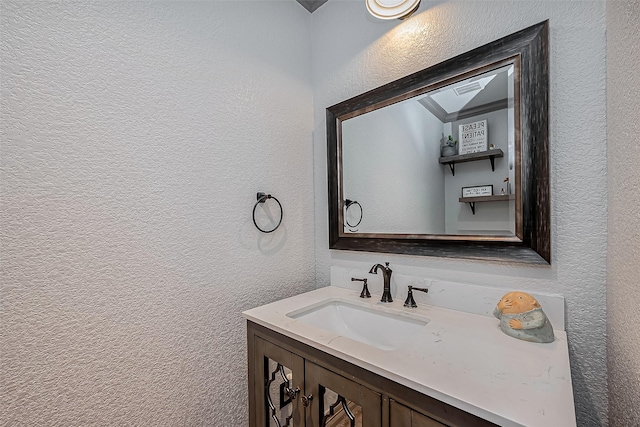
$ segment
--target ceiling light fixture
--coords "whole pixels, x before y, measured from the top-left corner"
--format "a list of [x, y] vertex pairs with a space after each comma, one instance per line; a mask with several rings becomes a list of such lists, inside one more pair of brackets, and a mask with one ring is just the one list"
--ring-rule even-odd
[[374, 17], [387, 20], [392, 19], [406, 19], [412, 15], [418, 8], [420, 4], [420, 0], [366, 0], [366, 5], [368, 10]]

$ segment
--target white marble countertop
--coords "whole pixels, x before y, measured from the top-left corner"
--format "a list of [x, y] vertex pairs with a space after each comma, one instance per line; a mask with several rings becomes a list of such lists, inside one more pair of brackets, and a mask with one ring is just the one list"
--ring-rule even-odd
[[[362, 367], [439, 400], [502, 426], [576, 426], [566, 332], [555, 329], [555, 342], [546, 344], [532, 343], [510, 338], [500, 330], [498, 319], [423, 304], [416, 309], [406, 309], [400, 299], [383, 305], [376, 294], [371, 299], [360, 299], [357, 291], [329, 286], [243, 312], [244, 318]], [[427, 317], [431, 320], [402, 348], [394, 350], [382, 350], [290, 318], [286, 314], [330, 298], [339, 298]]]

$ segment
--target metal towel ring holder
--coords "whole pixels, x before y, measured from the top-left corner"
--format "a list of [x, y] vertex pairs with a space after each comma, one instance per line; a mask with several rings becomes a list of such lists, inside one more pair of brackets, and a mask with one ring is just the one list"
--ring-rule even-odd
[[[257, 201], [253, 209], [253, 222], [258, 230], [264, 233], [270, 233], [276, 230], [280, 225], [282, 221], [283, 217], [283, 209], [281, 204], [278, 199], [271, 195], [261, 192], [257, 192]], [[264, 230], [259, 227], [256, 221], [255, 214], [257, 206], [262, 203], [265, 203], [267, 199], [272, 199], [276, 201], [280, 209], [280, 218], [277, 225], [273, 229], [269, 230]]]
[[362, 207], [359, 202], [350, 200], [351, 199], [346, 199], [345, 202], [345, 209], [347, 212], [350, 206], [357, 205], [360, 209], [360, 217], [358, 221], [355, 225], [350, 224], [345, 214], [345, 221], [348, 227], [352, 228], [352, 229], [356, 227], [361, 223], [363, 215], [363, 211]]

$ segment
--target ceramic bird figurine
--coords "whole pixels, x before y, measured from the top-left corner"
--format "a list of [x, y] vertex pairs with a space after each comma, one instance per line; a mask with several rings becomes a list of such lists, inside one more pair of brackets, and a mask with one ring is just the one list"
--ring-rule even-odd
[[552, 326], [537, 300], [529, 294], [522, 292], [509, 292], [502, 297], [494, 311], [494, 316], [500, 320], [500, 326], [502, 331], [506, 334], [512, 337], [527, 341], [539, 343], [549, 343], [554, 341], [554, 335]]

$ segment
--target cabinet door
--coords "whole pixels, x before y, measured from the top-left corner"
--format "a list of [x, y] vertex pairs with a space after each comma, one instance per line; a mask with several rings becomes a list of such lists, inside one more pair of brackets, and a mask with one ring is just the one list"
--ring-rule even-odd
[[392, 400], [390, 402], [390, 427], [442, 427], [446, 425], [439, 422], [418, 412], [396, 402]]
[[382, 401], [380, 394], [374, 392], [357, 383], [312, 363], [306, 360], [305, 367], [305, 397], [308, 403], [306, 418], [306, 427], [381, 427]]
[[[286, 350], [256, 336], [254, 358], [256, 368], [254, 373], [255, 377], [253, 393], [256, 397], [256, 426], [265, 427], [304, 427], [304, 409], [300, 401], [300, 397], [304, 388], [304, 359]], [[297, 393], [291, 393], [292, 390], [301, 390]]]

